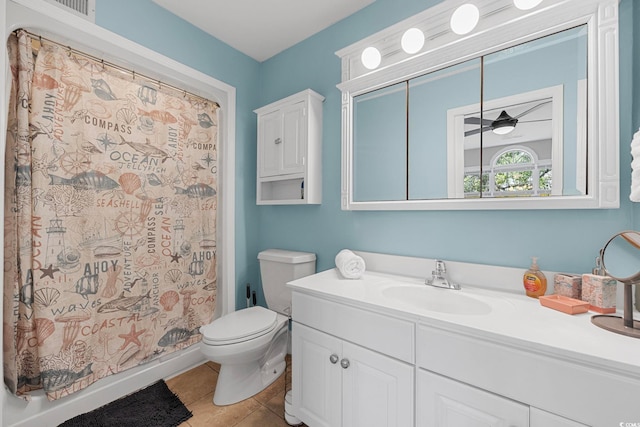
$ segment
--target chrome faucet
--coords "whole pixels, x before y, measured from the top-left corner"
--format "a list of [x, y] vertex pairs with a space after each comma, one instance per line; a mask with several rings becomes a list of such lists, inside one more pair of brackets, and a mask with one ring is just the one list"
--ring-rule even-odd
[[444, 261], [440, 260], [435, 260], [435, 269], [432, 273], [432, 277], [425, 280], [425, 284], [436, 287], [441, 288], [452, 289], [457, 290], [461, 289], [459, 285], [448, 281], [446, 277], [446, 269]]

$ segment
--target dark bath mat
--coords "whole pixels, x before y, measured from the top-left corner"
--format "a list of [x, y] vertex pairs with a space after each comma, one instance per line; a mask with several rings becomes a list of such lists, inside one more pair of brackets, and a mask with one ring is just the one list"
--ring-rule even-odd
[[145, 426], [162, 427], [175, 427], [190, 418], [192, 414], [169, 388], [164, 381], [160, 381], [132, 394], [119, 399], [90, 412], [75, 417], [63, 423], [58, 427], [141, 427]]

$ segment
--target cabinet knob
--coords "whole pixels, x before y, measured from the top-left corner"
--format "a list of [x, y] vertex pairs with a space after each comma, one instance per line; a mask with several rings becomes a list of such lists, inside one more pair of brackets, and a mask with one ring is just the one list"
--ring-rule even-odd
[[343, 369], [347, 369], [350, 365], [350, 363], [348, 359], [342, 359], [340, 362], [341, 366]]
[[336, 364], [338, 362], [339, 358], [336, 354], [332, 354], [329, 359], [332, 364]]
[[276, 138], [274, 141], [275, 144], [280, 144], [282, 141], [282, 139], [280, 138]]

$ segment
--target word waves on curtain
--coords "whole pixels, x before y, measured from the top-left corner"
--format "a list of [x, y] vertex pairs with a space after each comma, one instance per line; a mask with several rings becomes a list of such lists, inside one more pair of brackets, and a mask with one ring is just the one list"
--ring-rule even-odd
[[49, 399], [57, 399], [79, 390], [108, 375], [120, 372], [200, 341], [199, 327], [212, 320], [216, 297], [217, 129], [217, 104], [189, 94], [176, 93], [77, 54], [54, 43], [43, 41], [36, 53], [31, 37], [21, 30], [8, 41], [12, 79], [5, 160], [5, 229], [3, 349], [5, 382], [12, 392], [26, 398], [31, 390], [43, 388]]

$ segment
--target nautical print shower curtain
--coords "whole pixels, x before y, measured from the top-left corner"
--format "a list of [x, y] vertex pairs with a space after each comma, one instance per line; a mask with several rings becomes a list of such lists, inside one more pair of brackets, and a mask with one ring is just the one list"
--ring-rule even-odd
[[29, 35], [21, 31], [8, 42], [12, 80], [5, 158], [4, 318], [3, 323], [4, 379], [11, 392], [26, 398], [31, 390], [43, 388], [51, 401], [82, 389], [98, 380], [199, 342], [199, 327], [212, 319], [216, 297], [217, 125], [217, 104], [191, 95], [167, 89], [131, 73], [127, 74], [55, 44], [43, 41], [37, 52]]

